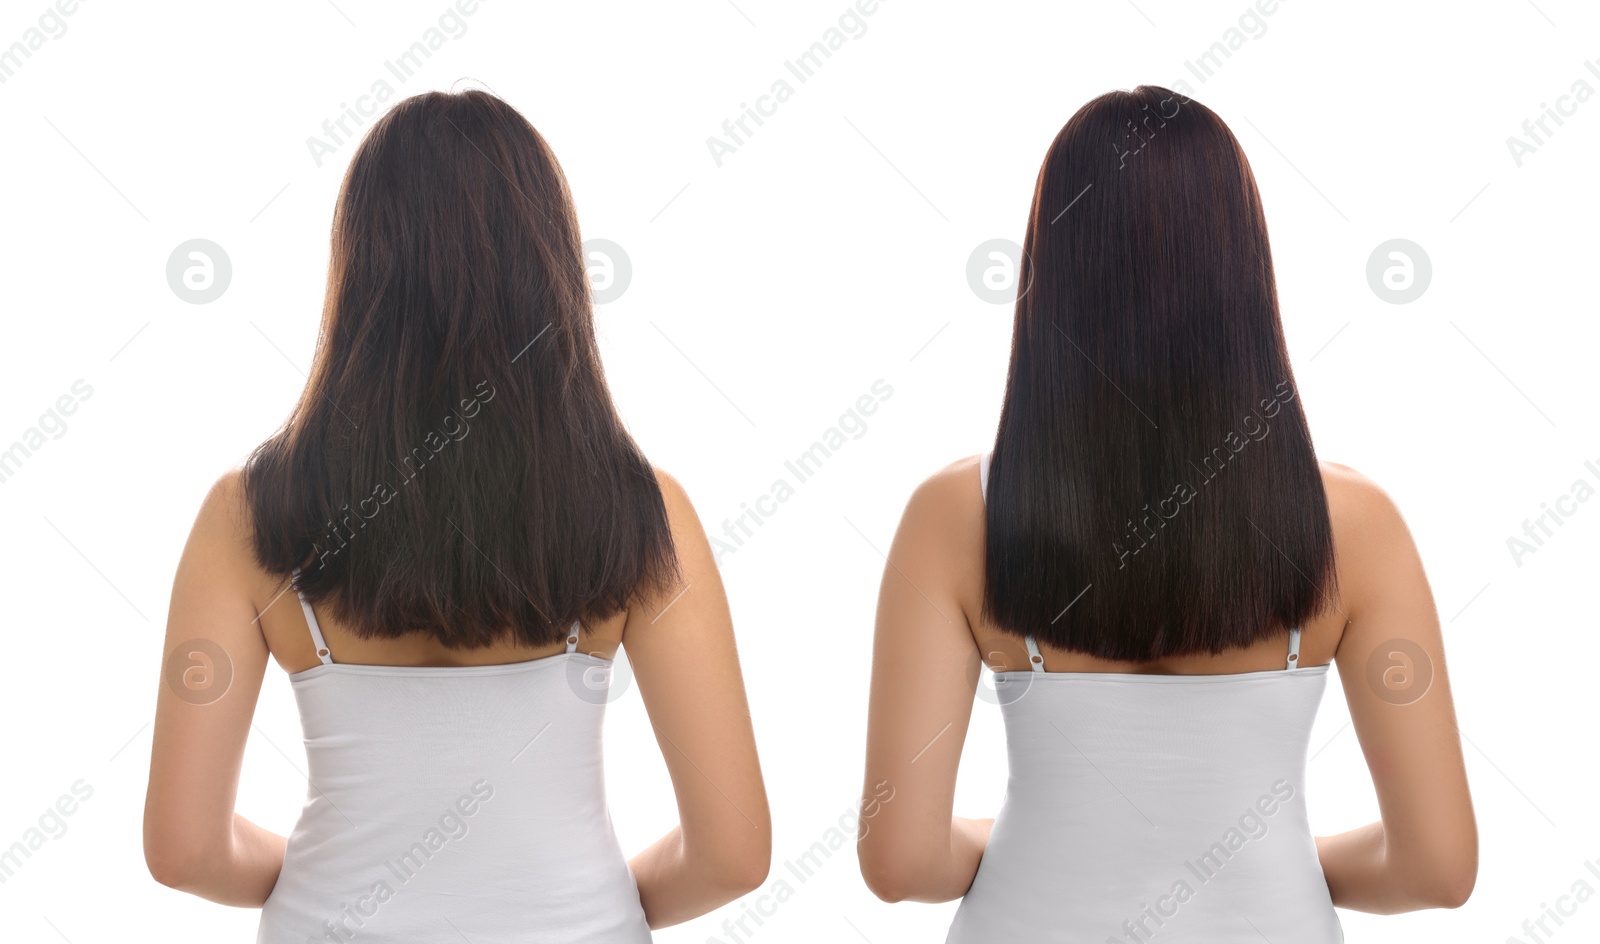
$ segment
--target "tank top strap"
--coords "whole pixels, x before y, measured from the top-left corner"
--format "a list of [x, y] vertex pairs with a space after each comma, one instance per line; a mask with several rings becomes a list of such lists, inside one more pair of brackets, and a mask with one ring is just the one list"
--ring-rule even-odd
[[992, 450], [981, 454], [979, 463], [980, 483], [981, 493], [986, 501], [987, 483], [993, 454]]
[[1298, 666], [1301, 637], [1301, 627], [1295, 627], [1290, 630], [1289, 647], [1287, 658], [1286, 670], [1293, 670]]
[[1045, 671], [1042, 666], [1042, 656], [1034, 638], [1031, 634], [1025, 635], [1025, 641], [1029, 654], [1029, 662], [1032, 671], [1041, 673]]
[[580, 621], [574, 620], [569, 629], [566, 639], [565, 653], [573, 653], [577, 651], [577, 644], [579, 639], [580, 625]]
[[[305, 617], [310, 635], [314, 643], [317, 655], [322, 664], [332, 664], [331, 654], [326, 644], [317, 619], [311, 606], [297, 586], [295, 590]], [[299, 568], [295, 568], [292, 574], [293, 578], [298, 578], [300, 572]]]

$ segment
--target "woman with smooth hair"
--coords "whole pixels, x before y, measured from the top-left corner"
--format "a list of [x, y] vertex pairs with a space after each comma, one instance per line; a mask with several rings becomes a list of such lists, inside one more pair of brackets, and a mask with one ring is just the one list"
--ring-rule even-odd
[[[650, 930], [701, 915], [760, 885], [770, 865], [770, 822], [726, 601], [705, 534], [681, 486], [646, 460], [616, 413], [602, 373], [576, 213], [562, 172], [546, 141], [511, 106], [483, 91], [415, 95], [377, 121], [354, 155], [338, 196], [321, 333], [310, 377], [287, 423], [209, 491], [179, 564], [171, 601], [145, 819], [145, 856], [157, 881], [217, 902], [262, 909], [259, 942], [537, 941], [566, 944], [650, 941]], [[605, 799], [600, 733], [612, 663], [623, 645], [675, 788], [681, 824], [630, 860], [621, 853]], [[242, 755], [269, 655], [288, 673], [304, 727], [310, 786], [300, 818], [287, 841], [233, 811]]]
[[[1462, 905], [1476, 880], [1477, 839], [1434, 604], [1417, 550], [1393, 501], [1360, 473], [1316, 458], [1286, 351], [1263, 212], [1249, 165], [1232, 133], [1212, 111], [1169, 90], [1146, 86], [1093, 99], [1067, 122], [1044, 157], [1026, 231], [1007, 388], [992, 452], [959, 461], [922, 482], [908, 502], [882, 579], [874, 656], [864, 802], [893, 787], [893, 802], [875, 804], [860, 844], [861, 871], [883, 900], [944, 901], [962, 897], [948, 942], [1340, 942], [1336, 907], [1381, 913]], [[1306, 745], [1332, 662], [1336, 664], [1381, 809], [1381, 822], [1314, 840], [1307, 823]], [[953, 817], [954, 781], [983, 660], [992, 670], [1006, 730], [1010, 780], [996, 819]]]

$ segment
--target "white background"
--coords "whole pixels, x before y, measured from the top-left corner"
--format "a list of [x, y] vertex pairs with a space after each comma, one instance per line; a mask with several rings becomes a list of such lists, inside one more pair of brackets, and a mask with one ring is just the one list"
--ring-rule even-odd
[[[446, 3], [304, 0], [271, 6], [173, 2], [139, 8], [89, 0], [0, 87], [5, 368], [0, 369], [0, 448], [21, 436], [79, 378], [94, 393], [0, 488], [6, 599], [0, 845], [9, 846], [80, 777], [94, 794], [0, 890], [0, 926], [7, 941], [253, 940], [256, 912], [224, 908], [159, 887], [143, 869], [140, 823], [166, 604], [175, 564], [204, 490], [279, 424], [303, 384], [320, 313], [333, 199], [353, 144], [316, 166], [305, 140], [383, 77], [400, 97], [469, 80], [506, 97], [550, 140], [573, 186], [585, 237], [615, 240], [632, 258], [632, 285], [597, 314], [611, 389], [648, 456], [684, 481], [711, 532], [753, 502], [878, 378], [894, 391], [865, 427], [735, 552], [723, 559], [776, 826], [773, 879], [795, 891], [747, 941], [941, 941], [955, 905], [881, 904], [864, 889], [848, 845], [805, 883], [785, 868], [850, 808], [859, 790], [874, 601], [883, 558], [907, 494], [923, 476], [991, 444], [1009, 348], [1010, 308], [980, 301], [965, 283], [967, 255], [989, 238], [1021, 239], [1035, 175], [1048, 142], [1082, 102], [1113, 88], [1180, 81], [1232, 126], [1255, 167], [1273, 238], [1285, 330], [1320, 455], [1367, 472], [1397, 498], [1423, 551], [1442, 618], [1483, 841], [1478, 890], [1462, 910], [1383, 918], [1341, 913], [1350, 941], [1505, 940], [1582, 878], [1600, 852], [1592, 775], [1599, 500], [1583, 504], [1537, 552], [1514, 561], [1506, 541], [1582, 479], [1599, 486], [1593, 286], [1598, 101], [1584, 104], [1518, 167], [1505, 141], [1588, 73], [1599, 16], [1577, 0], [1419, 4], [1286, 2], [1205, 82], [1184, 66], [1237, 25], [1245, 0], [954, 5], [886, 0], [806, 84], [782, 67], [836, 24], [845, 0], [520, 5], [490, 0], [406, 83], [382, 67], [437, 23]], [[625, 850], [638, 851], [674, 822], [671, 792], [635, 690], [614, 704], [606, 735], [613, 816]], [[240, 812], [286, 834], [304, 798], [304, 755], [288, 683], [271, 667], [242, 773]], [[1313, 737], [1308, 803], [1319, 834], [1377, 818], [1369, 780], [1337, 686], [1331, 685]], [[958, 813], [993, 816], [1004, 789], [1004, 741], [997, 708], [978, 702], [960, 777]], [[165, 281], [168, 254], [191, 237], [217, 241], [233, 260], [232, 285], [212, 304], [186, 304]], [[1366, 283], [1368, 254], [1396, 236], [1418, 242], [1432, 259], [1433, 283], [1415, 303], [1387, 304]], [[795, 95], [718, 167], [705, 142], [781, 76]], [[656, 936], [663, 943], [718, 941], [739, 904]], [[22, 39], [46, 3], [5, 0], [0, 45]], [[1586, 903], [1552, 940], [1600, 936], [1600, 904]]]

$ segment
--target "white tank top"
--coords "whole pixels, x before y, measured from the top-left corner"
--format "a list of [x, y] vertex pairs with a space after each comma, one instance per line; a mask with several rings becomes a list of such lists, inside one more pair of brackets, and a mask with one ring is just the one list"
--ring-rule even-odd
[[312, 609], [300, 598], [322, 664], [290, 676], [302, 723], [309, 769], [308, 797], [288, 843], [281, 875], [263, 907], [257, 944], [388, 944], [469, 940], [475, 944], [633, 944], [652, 940], [634, 881], [614, 833], [604, 793], [601, 734], [610, 661], [577, 651], [579, 624], [573, 623], [564, 653], [513, 664], [458, 667], [404, 667], [333, 663]]
[[[957, 910], [946, 944], [1065, 941], [1093, 944], [1215, 944], [1265, 940], [1303, 944], [1337, 944], [1344, 941], [1306, 818], [1305, 766], [1310, 729], [1326, 684], [1328, 665], [1298, 669], [1299, 628], [1292, 630], [1285, 670], [1216, 675], [1044, 672], [1033, 637], [1026, 637], [1032, 669], [995, 673], [994, 682], [1006, 727], [1009, 774], [1007, 791], [974, 882]], [[986, 493], [990, 453], [980, 461], [980, 479]]]

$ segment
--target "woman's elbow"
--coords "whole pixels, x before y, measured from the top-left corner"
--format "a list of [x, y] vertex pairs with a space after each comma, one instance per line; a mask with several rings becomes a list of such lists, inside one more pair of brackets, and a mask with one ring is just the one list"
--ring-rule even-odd
[[198, 856], [175, 849], [162, 847], [147, 841], [144, 850], [146, 864], [151, 877], [161, 885], [180, 891], [188, 890], [194, 883], [196, 877], [204, 872], [205, 868]]
[[[1476, 856], [1458, 848], [1446, 851], [1442, 850], [1423, 862], [1414, 861], [1399, 867], [1396, 875], [1398, 888], [1403, 889], [1409, 905], [1405, 910], [1436, 908], [1455, 909], [1464, 905], [1470, 897], [1476, 884], [1477, 872]], [[1391, 863], [1391, 869], [1399, 864]]]
[[862, 874], [864, 882], [870, 891], [879, 899], [888, 903], [896, 903], [904, 901], [912, 895], [911, 883], [905, 881], [903, 876], [876, 869], [862, 868]]
[[1455, 909], [1464, 905], [1470, 897], [1475, 887], [1477, 872], [1475, 863], [1468, 866], [1450, 869], [1436, 878], [1429, 892], [1429, 900], [1433, 907]]
[[759, 836], [724, 851], [708, 866], [708, 870], [718, 885], [726, 889], [736, 897], [749, 893], [759, 888], [767, 879], [771, 866], [771, 849], [770, 832], [763, 831]]
[[187, 891], [213, 871], [217, 860], [217, 850], [194, 838], [181, 835], [170, 829], [164, 829], [154, 823], [147, 823], [144, 838], [143, 847], [146, 866], [153, 879], [166, 887]]
[[1467, 826], [1450, 837], [1450, 841], [1432, 846], [1428, 854], [1403, 874], [1410, 873], [1418, 884], [1416, 892], [1423, 902], [1423, 907], [1454, 909], [1461, 907], [1468, 901], [1475, 887], [1478, 870], [1478, 847], [1475, 824], [1469, 822]]
[[739, 895], [747, 894], [761, 887], [770, 873], [771, 863], [770, 846], [760, 854], [747, 856], [732, 864], [726, 874], [726, 879]]
[[883, 902], [894, 903], [913, 898], [918, 894], [922, 884], [922, 877], [914, 866], [913, 860], [905, 856], [879, 851], [865, 844], [858, 844], [858, 861], [863, 881], [871, 892]]

